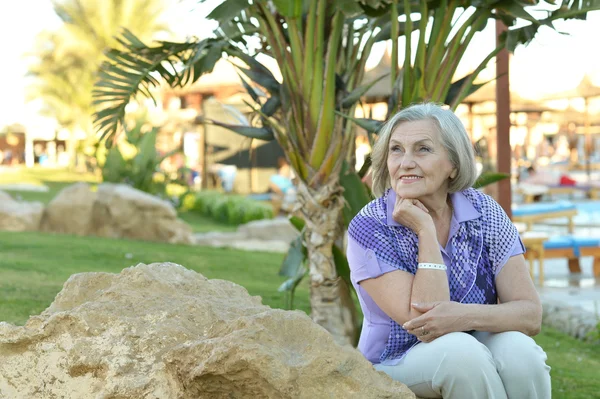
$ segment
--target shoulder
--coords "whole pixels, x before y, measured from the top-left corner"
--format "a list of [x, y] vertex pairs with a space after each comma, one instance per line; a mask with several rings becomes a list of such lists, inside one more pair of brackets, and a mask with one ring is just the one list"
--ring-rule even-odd
[[479, 222], [483, 232], [483, 240], [490, 253], [492, 263], [495, 269], [506, 262], [507, 257], [518, 239], [518, 233], [516, 228], [502, 207], [492, 197], [474, 189], [469, 189], [464, 191], [465, 196], [470, 200], [481, 215]]
[[476, 189], [469, 188], [461, 192], [471, 203], [477, 211], [481, 213], [484, 218], [491, 214], [499, 212], [504, 214], [505, 213], [501, 206], [490, 196]]
[[374, 199], [362, 208], [359, 212], [351, 221], [348, 228], [348, 233], [350, 237], [360, 242], [362, 237], [372, 235], [377, 232], [380, 232], [386, 229], [386, 207], [385, 194], [384, 196]]

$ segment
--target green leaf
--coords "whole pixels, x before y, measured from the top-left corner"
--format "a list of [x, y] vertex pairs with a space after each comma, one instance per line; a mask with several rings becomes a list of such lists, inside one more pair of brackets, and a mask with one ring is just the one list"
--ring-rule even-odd
[[510, 175], [505, 173], [491, 172], [487, 172], [481, 174], [474, 183], [473, 188], [477, 189], [497, 182], [510, 177]]
[[268, 80], [277, 82], [277, 91], [279, 88], [279, 82], [275, 78], [271, 71], [253, 57], [237, 49], [229, 48], [228, 51], [229, 54], [240, 59], [247, 65], [257, 74], [264, 76]]
[[[392, 24], [389, 22], [381, 26], [381, 29], [375, 36], [374, 42], [377, 43], [383, 41], [391, 40], [391, 32]], [[398, 31], [400, 37], [406, 33], [406, 24], [403, 22], [398, 22]], [[413, 25], [412, 29], [413, 31], [418, 29], [418, 25]]]
[[386, 73], [367, 84], [356, 88], [350, 93], [342, 100], [342, 108], [349, 108], [359, 100], [361, 96], [362, 96], [373, 86], [378, 82], [389, 75], [389, 73]]
[[133, 168], [132, 175], [134, 187], [142, 191], [151, 192], [151, 188], [154, 174], [158, 167], [156, 148], [156, 138], [158, 130], [157, 128], [153, 128], [150, 132], [144, 133], [139, 141], [138, 152], [133, 159]]
[[337, 245], [333, 245], [332, 250], [337, 275], [344, 279], [351, 287], [350, 273], [350, 269], [349, 264], [346, 257], [344, 253]]
[[[193, 74], [190, 74], [191, 82], [194, 82], [200, 78], [203, 74], [212, 72], [218, 60], [222, 58], [223, 49], [223, 45], [219, 45], [215, 46], [211, 46], [209, 50], [205, 54], [205, 55], [192, 64], [191, 67]], [[186, 84], [190, 83], [188, 78], [187, 81], [182, 83]]]
[[108, 182], [121, 182], [127, 173], [127, 164], [121, 153], [117, 147], [112, 147], [108, 152], [105, 163], [102, 167], [102, 175], [103, 181]]
[[300, 232], [302, 231], [306, 223], [305, 222], [303, 219], [297, 216], [290, 216], [289, 219], [290, 223]]
[[[456, 96], [458, 96], [464, 83], [470, 79], [473, 74], [470, 74], [452, 83], [449, 89], [445, 99], [444, 103], [450, 105], [455, 101]], [[480, 84], [473, 84], [468, 92], [464, 93], [464, 98], [465, 98], [472, 94], [489, 82], [490, 81]]]
[[292, 278], [296, 277], [300, 273], [303, 268], [303, 264], [307, 257], [306, 249], [304, 246], [302, 239], [302, 235], [300, 235], [295, 239], [293, 240], [280, 268], [279, 275], [288, 277]]
[[342, 113], [336, 111], [336, 115], [337, 114], [355, 123], [362, 128], [369, 132], [376, 133], [383, 126], [384, 122], [372, 119], [364, 118], [354, 118]]
[[245, 79], [238, 73], [237, 73], [244, 87], [248, 93], [255, 102], [259, 103], [259, 95], [257, 94], [255, 89], [247, 83]]
[[600, 0], [587, 0], [585, 1], [569, 1], [567, 6], [566, 0], [563, 5], [550, 13], [550, 15], [547, 19], [551, 21], [559, 19], [581, 19], [586, 20], [588, 12], [600, 10]]
[[340, 178], [340, 184], [344, 189], [344, 193], [345, 205], [343, 210], [345, 226], [347, 227], [354, 216], [366, 205], [372, 200], [367, 187], [356, 172], [345, 172], [346, 166], [342, 171]]
[[131, 128], [125, 127], [124, 130], [126, 134], [127, 140], [127, 141], [137, 147], [142, 136], [142, 134], [141, 130], [143, 126], [143, 121], [140, 120], [135, 123], [134, 127], [130, 129]]
[[267, 127], [255, 127], [239, 125], [233, 125], [224, 123], [214, 120], [206, 119], [206, 121], [214, 125], [222, 127], [233, 131], [239, 134], [249, 138], [258, 139], [266, 141], [271, 141], [275, 139], [273, 131]]
[[505, 40], [507, 50], [513, 53], [518, 45], [527, 44], [531, 42], [537, 33], [539, 26], [532, 24], [533, 25], [525, 26], [520, 28], [514, 29], [509, 30], [505, 32], [500, 36], [500, 40]]
[[261, 109], [261, 113], [267, 116], [271, 116], [275, 114], [281, 107], [281, 102], [279, 96], [272, 96], [262, 105]]
[[212, 19], [218, 21], [221, 25], [231, 20], [235, 17], [240, 14], [240, 12], [250, 7], [250, 5], [247, 0], [228, 0], [223, 2], [215, 8], [211, 12], [207, 17], [207, 19]]
[[357, 172], [359, 177], [362, 179], [367, 173], [372, 163], [371, 154], [368, 154], [365, 159], [363, 165], [362, 165], [360, 170]]
[[337, 0], [333, 2], [335, 7], [343, 13], [348, 18], [357, 16], [363, 13], [363, 11], [359, 4], [359, 2], [355, 0]]
[[237, 66], [239, 70], [240, 70], [249, 77], [252, 81], [268, 90], [271, 94], [279, 94], [280, 87], [280, 83], [270, 74], [266, 74], [260, 69], [252, 66], [248, 69]]
[[364, 2], [359, 3], [365, 14], [369, 17], [380, 17], [385, 15], [390, 12], [390, 6], [388, 3], [381, 1], [368, 1], [370, 2], [362, 3]]
[[[278, 287], [278, 292], [283, 292], [287, 291], [291, 294], [304, 277], [306, 270], [304, 267], [302, 270], [304, 272], [297, 276], [289, 279], [285, 281]], [[291, 309], [292, 307], [288, 305], [288, 309]]]
[[496, 9], [498, 14], [505, 14], [515, 18], [526, 20], [535, 24], [539, 24], [541, 22], [531, 15], [524, 7], [521, 3], [514, 1], [502, 1], [497, 4], [493, 5]]
[[303, 0], [271, 0], [277, 10], [280, 14], [287, 18], [298, 18], [302, 16], [303, 6]]

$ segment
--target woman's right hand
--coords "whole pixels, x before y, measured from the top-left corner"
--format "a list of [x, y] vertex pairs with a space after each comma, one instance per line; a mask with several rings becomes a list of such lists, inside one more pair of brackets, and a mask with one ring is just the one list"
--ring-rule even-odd
[[401, 198], [397, 196], [392, 216], [395, 221], [409, 228], [418, 235], [426, 231], [430, 231], [435, 233], [435, 226], [427, 208], [417, 199], [411, 199]]

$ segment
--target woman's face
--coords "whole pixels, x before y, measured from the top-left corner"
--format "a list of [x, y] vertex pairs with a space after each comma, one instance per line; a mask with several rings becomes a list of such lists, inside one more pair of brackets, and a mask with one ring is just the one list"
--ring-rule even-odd
[[440, 134], [432, 121], [428, 120], [403, 122], [396, 126], [391, 135], [388, 150], [387, 166], [391, 181], [391, 186], [399, 197], [404, 198], [423, 199], [427, 197], [445, 199], [448, 193], [448, 187], [449, 177], [456, 178], [456, 170], [450, 162], [447, 151], [442, 144]]

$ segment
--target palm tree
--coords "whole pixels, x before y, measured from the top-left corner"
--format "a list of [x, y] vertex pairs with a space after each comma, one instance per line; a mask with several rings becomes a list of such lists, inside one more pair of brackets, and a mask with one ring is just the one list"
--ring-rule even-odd
[[36, 45], [31, 55], [34, 61], [29, 68], [29, 76], [33, 78], [28, 88], [28, 99], [33, 100], [41, 100], [43, 113], [56, 119], [60, 126], [68, 129], [71, 133], [68, 148], [73, 163], [76, 149], [74, 135], [76, 130], [81, 130], [91, 135], [93, 131], [92, 117], [93, 113], [92, 92], [98, 69], [103, 59], [103, 51], [119, 45], [115, 37], [123, 25], [144, 39], [151, 39], [156, 32], [166, 31], [166, 25], [160, 20], [160, 16], [167, 6], [165, 0], [144, 1], [140, 0], [112, 0], [108, 1], [82, 0], [53, 0], [54, 9], [63, 22], [62, 26], [54, 32], [43, 32], [36, 38]]
[[[531, 25], [511, 31], [501, 39], [508, 45], [530, 41], [540, 25], [549, 25], [553, 19], [585, 14], [593, 6], [573, 4], [544, 19], [536, 20], [524, 9], [522, 1], [443, 1], [351, 0], [338, 1], [316, 0], [238, 0], [224, 2], [208, 16], [219, 22], [219, 27], [210, 38], [182, 43], [162, 42], [149, 47], [130, 32], [125, 32], [120, 40], [126, 50], [112, 50], [109, 54], [110, 61], [103, 65], [95, 94], [97, 103], [104, 107], [96, 115], [97, 126], [108, 143], [115, 137], [125, 117], [125, 107], [137, 93], [151, 94], [149, 89], [160, 84], [160, 76], [172, 87], [191, 83], [213, 68], [217, 60], [225, 56], [242, 61], [247, 67], [240, 67], [243, 82], [255, 103], [256, 122], [252, 127], [223, 125], [248, 137], [266, 140], [277, 139], [298, 177], [298, 211], [305, 220], [304, 240], [309, 260], [312, 318], [327, 329], [341, 342], [351, 343], [355, 332], [343, 295], [344, 287], [336, 268], [333, 253], [335, 240], [341, 235], [340, 221], [344, 202], [339, 176], [354, 138], [353, 125], [350, 120], [356, 105], [369, 86], [361, 86], [365, 64], [374, 43], [392, 38], [394, 59], [397, 66], [399, 35], [407, 35], [403, 73], [393, 68], [391, 72], [394, 87], [390, 109], [396, 109], [417, 100], [431, 99], [457, 103], [471, 91], [473, 80], [481, 69], [452, 85], [454, 72], [470, 39], [489, 19], [500, 18], [511, 26], [517, 19], [527, 19]], [[282, 75], [281, 83], [254, 57], [264, 53], [276, 60]], [[409, 46], [412, 31], [419, 31], [419, 44], [415, 52]], [[379, 125], [378, 121], [356, 120], [361, 126], [370, 128]], [[456, 15], [474, 12], [460, 27]], [[483, 66], [494, 56], [494, 52], [483, 55]], [[413, 12], [420, 14], [420, 20], [413, 23]], [[406, 23], [398, 22], [401, 15], [405, 15]], [[264, 90], [256, 91], [254, 85], [260, 85]], [[411, 62], [411, 53], [416, 54], [415, 62]]]

